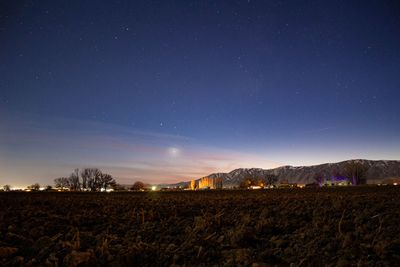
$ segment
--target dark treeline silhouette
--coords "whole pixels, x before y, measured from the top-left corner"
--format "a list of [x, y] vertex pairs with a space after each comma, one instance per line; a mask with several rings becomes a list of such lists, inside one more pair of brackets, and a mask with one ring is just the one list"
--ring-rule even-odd
[[[59, 190], [82, 191], [86, 191], [97, 192], [111, 188], [116, 191], [142, 191], [149, 190], [149, 186], [140, 181], [135, 182], [131, 187], [127, 187], [117, 184], [115, 180], [110, 174], [104, 173], [97, 168], [86, 168], [82, 170], [76, 169], [67, 177], [61, 177], [54, 179], [54, 188]], [[362, 163], [357, 161], [351, 161], [339, 168], [332, 169], [328, 174], [323, 172], [314, 174], [313, 179], [313, 183], [308, 185], [318, 186], [333, 185], [346, 180], [349, 184], [356, 185], [365, 184], [368, 169], [368, 165]], [[262, 173], [248, 176], [239, 183], [239, 188], [248, 188], [252, 186], [258, 186], [262, 187], [275, 185], [278, 181], [278, 176], [272, 174]], [[39, 183], [35, 183], [28, 186], [25, 190], [32, 191], [37, 191], [41, 190], [46, 191], [52, 191], [54, 190], [52, 186], [48, 185], [41, 188]], [[0, 186], [0, 191], [7, 192], [12, 190], [12, 186], [7, 184], [1, 187]], [[22, 189], [13, 189], [16, 190], [24, 190]]]
[[322, 186], [324, 182], [324, 179], [322, 174], [320, 173], [316, 173], [313, 178], [314, 182], [319, 186]]
[[135, 182], [131, 187], [130, 190], [135, 191], [141, 191], [145, 189], [145, 184], [143, 182], [139, 181]]
[[8, 185], [4, 185], [3, 187], [3, 191], [7, 192], [10, 191], [11, 191], [11, 186], [7, 184]]
[[112, 188], [118, 186], [115, 180], [110, 174], [104, 173], [100, 170], [96, 168], [86, 168], [82, 170], [76, 169], [74, 170], [69, 177], [62, 177], [54, 179], [55, 188], [60, 189], [67, 189], [73, 191], [90, 191], [94, 192], [109, 189], [107, 188]]
[[274, 185], [278, 180], [278, 178], [276, 175], [272, 174], [266, 174], [261, 177], [256, 175], [251, 176], [244, 179], [243, 179], [239, 185], [240, 188], [248, 188], [251, 186], [261, 186], [261, 187]]
[[[345, 181], [349, 184], [356, 185], [366, 184], [366, 177], [369, 167], [361, 162], [359, 162], [354, 160], [347, 163], [339, 169], [333, 169], [330, 174], [318, 173], [314, 174], [312, 178], [313, 183], [307, 185], [317, 186], [321, 187], [328, 184], [334, 184]], [[248, 188], [252, 186], [261, 186], [261, 187], [273, 185], [278, 182], [278, 177], [273, 174], [255, 174], [247, 177], [242, 180], [239, 185], [239, 188]]]
[[366, 174], [368, 170], [368, 167], [364, 165], [359, 162], [350, 162], [348, 163], [347, 163], [344, 170], [344, 174], [350, 181], [353, 185], [364, 184], [366, 183]]
[[369, 168], [365, 165], [356, 161], [352, 161], [345, 164], [342, 169], [336, 169], [332, 170], [330, 177], [324, 179], [324, 175], [320, 173], [315, 174], [313, 178], [314, 182], [320, 186], [322, 186], [326, 182], [333, 181], [331, 182], [338, 181], [346, 181], [351, 184], [354, 185], [366, 184], [366, 175]]
[[354, 185], [366, 184], [366, 175], [369, 168], [365, 165], [359, 162], [356, 161], [352, 161], [347, 163], [346, 164], [341, 170], [336, 169], [332, 171], [332, 173], [331, 178], [335, 180], [345, 180]]
[[27, 189], [33, 191], [39, 191], [40, 189], [40, 185], [39, 183], [35, 183], [33, 184], [28, 186]]

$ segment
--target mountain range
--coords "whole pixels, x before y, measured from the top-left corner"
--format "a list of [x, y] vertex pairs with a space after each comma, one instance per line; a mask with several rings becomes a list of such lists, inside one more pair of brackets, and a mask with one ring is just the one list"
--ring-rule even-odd
[[[336, 172], [341, 172], [349, 162], [359, 162], [368, 168], [366, 175], [367, 184], [380, 183], [387, 179], [400, 178], [400, 160], [375, 160], [355, 159], [334, 163], [330, 163], [308, 166], [291, 166], [289, 165], [271, 169], [251, 168], [239, 168], [227, 173], [213, 173], [205, 177], [215, 178], [217, 177], [222, 178], [224, 187], [231, 187], [238, 186], [239, 184], [244, 178], [257, 176], [259, 177], [270, 174], [276, 175], [278, 179], [278, 183], [286, 181], [284, 182], [303, 184], [314, 183], [314, 178], [317, 174], [321, 175], [324, 179], [328, 179]], [[179, 183], [168, 186], [188, 186], [189, 181]]]

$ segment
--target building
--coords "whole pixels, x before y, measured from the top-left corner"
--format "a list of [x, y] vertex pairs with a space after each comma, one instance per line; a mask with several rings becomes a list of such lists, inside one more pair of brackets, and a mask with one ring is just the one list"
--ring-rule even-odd
[[351, 185], [351, 183], [349, 179], [345, 177], [339, 176], [332, 176], [331, 179], [327, 180], [325, 180], [324, 184], [323, 182], [323, 186], [344, 186]]
[[196, 188], [196, 182], [193, 178], [193, 181], [192, 179], [189, 185], [190, 190], [195, 190]]
[[253, 186], [249, 186], [249, 189], [254, 189], [252, 190], [257, 189], [263, 189], [263, 187], [261, 186], [255, 185], [251, 185]]
[[286, 179], [287, 180], [282, 180], [279, 185], [278, 187], [281, 188], [294, 188], [298, 186], [296, 183], [288, 183], [290, 182]]
[[200, 179], [198, 183], [198, 189], [222, 189], [222, 185], [223, 183], [222, 178], [216, 177], [204, 177]]

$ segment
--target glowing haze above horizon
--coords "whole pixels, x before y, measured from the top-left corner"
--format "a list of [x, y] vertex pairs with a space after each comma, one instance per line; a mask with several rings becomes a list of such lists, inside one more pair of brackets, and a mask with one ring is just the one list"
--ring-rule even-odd
[[248, 1], [1, 1], [0, 10], [0, 185], [25, 186], [32, 183], [51, 184], [54, 178], [69, 175], [75, 168], [96, 167], [111, 174], [123, 185], [139, 180], [149, 183], [170, 183], [201, 177], [214, 172], [225, 172], [242, 167], [274, 168], [283, 165], [309, 165], [357, 158], [376, 159], [400, 159], [400, 118], [399, 113], [400, 85], [400, 4], [394, 1], [272, 1]]

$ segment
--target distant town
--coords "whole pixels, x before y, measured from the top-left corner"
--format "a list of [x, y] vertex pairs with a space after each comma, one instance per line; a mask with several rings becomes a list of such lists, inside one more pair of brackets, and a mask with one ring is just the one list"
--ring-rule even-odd
[[[366, 185], [366, 184], [378, 186], [390, 185], [395, 186], [400, 185], [399, 165], [399, 161], [379, 161], [357, 160], [350, 160], [343, 162], [303, 167], [297, 167], [285, 166], [270, 170], [256, 169], [238, 169], [228, 173], [223, 173], [213, 174], [197, 179], [192, 179], [188, 182], [167, 185], [153, 184], [137, 181], [130, 185], [119, 184], [113, 176], [103, 172], [99, 169], [95, 168], [75, 169], [69, 176], [56, 178], [53, 185], [42, 185], [35, 183], [24, 188], [13, 187], [12, 185], [3, 185], [0, 191], [20, 191], [33, 192], [37, 191], [78, 192], [116, 192], [133, 191], [137, 192], [152, 191], [184, 191], [219, 190], [249, 189], [252, 190], [262, 189], [303, 188], [313, 188], [343, 186]], [[307, 173], [307, 179], [295, 178], [299, 171]], [[377, 177], [375, 173], [387, 173], [383, 176]], [[369, 179], [372, 176], [381, 179], [375, 180]], [[287, 179], [287, 173], [292, 173], [291, 177]], [[286, 174], [286, 176], [279, 174], [281, 172]], [[384, 168], [385, 172], [380, 170]]]

